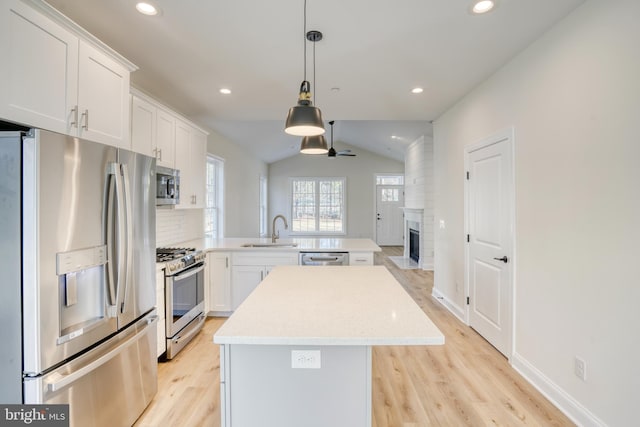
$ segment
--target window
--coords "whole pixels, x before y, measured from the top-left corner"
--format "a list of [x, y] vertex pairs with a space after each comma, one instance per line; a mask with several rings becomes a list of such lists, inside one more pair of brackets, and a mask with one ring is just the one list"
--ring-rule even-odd
[[260, 179], [259, 198], [260, 196], [259, 212], [260, 236], [267, 236], [267, 178], [261, 175]]
[[208, 154], [206, 169], [206, 202], [204, 214], [204, 227], [205, 237], [216, 238], [223, 238], [223, 199], [224, 177], [224, 161], [221, 159]]
[[345, 178], [292, 178], [291, 183], [292, 224], [291, 229], [292, 233], [305, 234], [346, 234], [345, 201]]
[[381, 201], [384, 202], [398, 202], [399, 200], [399, 189], [395, 188], [382, 188], [381, 191]]
[[402, 175], [376, 175], [376, 185], [404, 185], [404, 176]]

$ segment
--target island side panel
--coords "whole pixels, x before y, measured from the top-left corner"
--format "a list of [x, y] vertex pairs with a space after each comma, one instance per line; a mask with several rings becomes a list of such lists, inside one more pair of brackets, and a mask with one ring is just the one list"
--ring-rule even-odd
[[[303, 425], [307, 427], [346, 427], [371, 427], [371, 346], [299, 346], [271, 345], [227, 345], [221, 360], [221, 380], [225, 378], [222, 389], [226, 397], [222, 403], [223, 427], [298, 427]], [[292, 368], [292, 350], [320, 350], [320, 369], [306, 369]]]

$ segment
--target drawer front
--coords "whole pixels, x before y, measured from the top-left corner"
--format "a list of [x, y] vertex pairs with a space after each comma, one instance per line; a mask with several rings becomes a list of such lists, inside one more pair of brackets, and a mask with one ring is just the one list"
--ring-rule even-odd
[[351, 252], [349, 259], [349, 265], [374, 265], [374, 254], [371, 252]]

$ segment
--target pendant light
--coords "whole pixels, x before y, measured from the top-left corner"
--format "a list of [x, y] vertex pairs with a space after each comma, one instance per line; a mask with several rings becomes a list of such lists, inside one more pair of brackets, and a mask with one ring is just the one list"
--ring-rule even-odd
[[[305, 136], [302, 140], [300, 149], [300, 153], [305, 154], [310, 154], [314, 155], [321, 154], [326, 154], [328, 151], [327, 141], [323, 135], [314, 135], [312, 136]], [[322, 39], [322, 34], [318, 31], [309, 31], [306, 35], [307, 40], [314, 42], [313, 49], [313, 62], [314, 66], [313, 71], [313, 80], [317, 88], [317, 83], [315, 73], [315, 42]]]
[[314, 136], [305, 136], [302, 140], [301, 144], [300, 153], [307, 154], [326, 154], [328, 151], [328, 147], [326, 139], [323, 135], [316, 135]]
[[320, 109], [313, 106], [312, 99], [311, 85], [306, 79], [306, 51], [307, 39], [314, 42], [321, 40], [322, 34], [317, 31], [306, 32], [306, 0], [304, 2], [304, 35], [305, 39], [304, 46], [304, 79], [301, 84], [298, 101], [297, 105], [290, 108], [286, 121], [285, 132], [292, 135], [301, 136], [307, 136], [322, 135], [325, 131]]

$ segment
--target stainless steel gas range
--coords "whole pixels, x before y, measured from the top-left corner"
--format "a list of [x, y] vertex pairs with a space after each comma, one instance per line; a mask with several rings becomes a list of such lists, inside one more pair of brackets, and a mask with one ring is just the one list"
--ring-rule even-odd
[[165, 291], [166, 337], [167, 343], [166, 358], [171, 359], [203, 328], [205, 319], [204, 302], [205, 276], [204, 272], [206, 253], [192, 248], [157, 248], [157, 262], [164, 262], [165, 280]]

